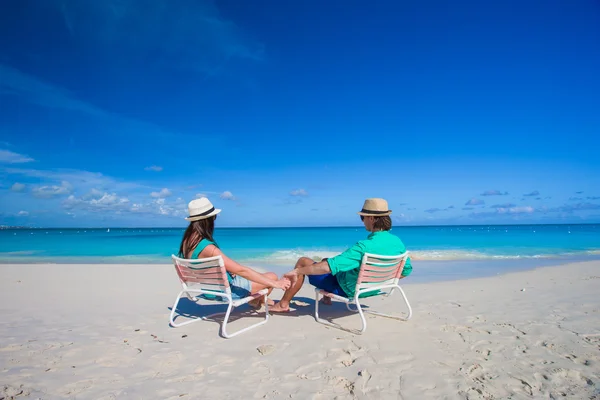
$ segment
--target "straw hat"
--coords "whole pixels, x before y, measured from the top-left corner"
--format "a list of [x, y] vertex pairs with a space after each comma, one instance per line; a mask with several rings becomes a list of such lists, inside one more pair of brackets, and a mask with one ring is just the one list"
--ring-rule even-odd
[[371, 198], [365, 200], [362, 210], [358, 214], [362, 216], [388, 216], [393, 212], [388, 209], [388, 204], [385, 199], [377, 198]]
[[189, 202], [188, 207], [189, 216], [184, 219], [191, 221], [195, 221], [208, 218], [216, 215], [221, 212], [221, 209], [215, 209], [212, 203], [206, 198], [202, 197], [203, 198], [196, 199]]

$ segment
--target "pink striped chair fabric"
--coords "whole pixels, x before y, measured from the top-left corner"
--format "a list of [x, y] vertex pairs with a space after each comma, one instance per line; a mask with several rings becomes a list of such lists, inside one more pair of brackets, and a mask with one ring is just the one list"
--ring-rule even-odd
[[[222, 337], [230, 338], [266, 323], [269, 317], [267, 299], [268, 289], [264, 289], [247, 297], [240, 299], [233, 300], [227, 273], [223, 259], [220, 255], [214, 257], [199, 259], [184, 259], [172, 255], [173, 262], [182, 287], [181, 291], [178, 295], [172, 308], [170, 316], [170, 324], [174, 327], [178, 327], [202, 320], [208, 319], [218, 315], [225, 315], [221, 328]], [[228, 304], [227, 311], [200, 317], [193, 317], [189, 320], [181, 323], [175, 323], [175, 314], [180, 301], [184, 296], [195, 302], [200, 300], [196, 295], [212, 297]], [[232, 309], [259, 297], [264, 297], [265, 309], [265, 316], [264, 320], [233, 333], [227, 333], [227, 325]]]
[[[320, 289], [315, 289], [316, 296], [315, 311], [315, 318], [317, 322], [336, 327], [345, 330], [360, 334], [366, 331], [367, 324], [364, 313], [368, 313], [385, 317], [402, 320], [409, 320], [412, 316], [412, 309], [404, 292], [399, 283], [405, 263], [408, 257], [408, 252], [395, 256], [386, 256], [366, 253], [363, 257], [355, 289], [355, 294], [353, 298], [349, 298], [333, 294]], [[319, 304], [320, 296], [328, 297], [345, 303], [348, 310], [359, 313], [362, 323], [362, 327], [359, 331], [346, 329], [334, 323], [324, 320], [319, 317]], [[390, 296], [394, 290], [398, 290], [401, 294], [408, 311], [405, 316], [390, 315], [370, 310], [363, 310], [358, 298], [367, 296], [372, 297], [381, 295]], [[356, 309], [351, 308], [350, 305], [355, 305]], [[389, 292], [381, 292], [389, 288]]]

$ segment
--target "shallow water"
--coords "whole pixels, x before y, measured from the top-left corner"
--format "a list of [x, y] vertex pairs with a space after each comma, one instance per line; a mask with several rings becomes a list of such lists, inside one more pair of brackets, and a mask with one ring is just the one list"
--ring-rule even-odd
[[[600, 258], [600, 224], [580, 225], [521, 225], [396, 227], [391, 231], [401, 238], [410, 252], [415, 267], [411, 281], [447, 279], [460, 279], [577, 261]], [[177, 253], [184, 228], [131, 229], [127, 228], [99, 229], [12, 229], [0, 231], [0, 263], [170, 263], [170, 255]], [[292, 267], [298, 257], [331, 257], [369, 235], [362, 227], [334, 227], [330, 228], [225, 228], [215, 230], [215, 239], [227, 255], [241, 262], [282, 272]]]

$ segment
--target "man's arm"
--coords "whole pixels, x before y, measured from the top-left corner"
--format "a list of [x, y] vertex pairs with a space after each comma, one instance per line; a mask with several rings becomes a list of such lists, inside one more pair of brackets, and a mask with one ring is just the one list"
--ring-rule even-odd
[[325, 260], [305, 266], [295, 268], [295, 269], [285, 274], [284, 273], [284, 277], [290, 280], [292, 286], [294, 286], [299, 276], [304, 275], [317, 275], [326, 274], [332, 272], [326, 259]]

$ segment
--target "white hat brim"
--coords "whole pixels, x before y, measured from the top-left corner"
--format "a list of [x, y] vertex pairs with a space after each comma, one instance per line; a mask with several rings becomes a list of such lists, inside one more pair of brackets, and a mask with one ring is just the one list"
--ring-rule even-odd
[[221, 211], [221, 209], [214, 209], [211, 213], [206, 215], [200, 216], [191, 217], [187, 217], [184, 219], [191, 222], [209, 218], [220, 213]]

